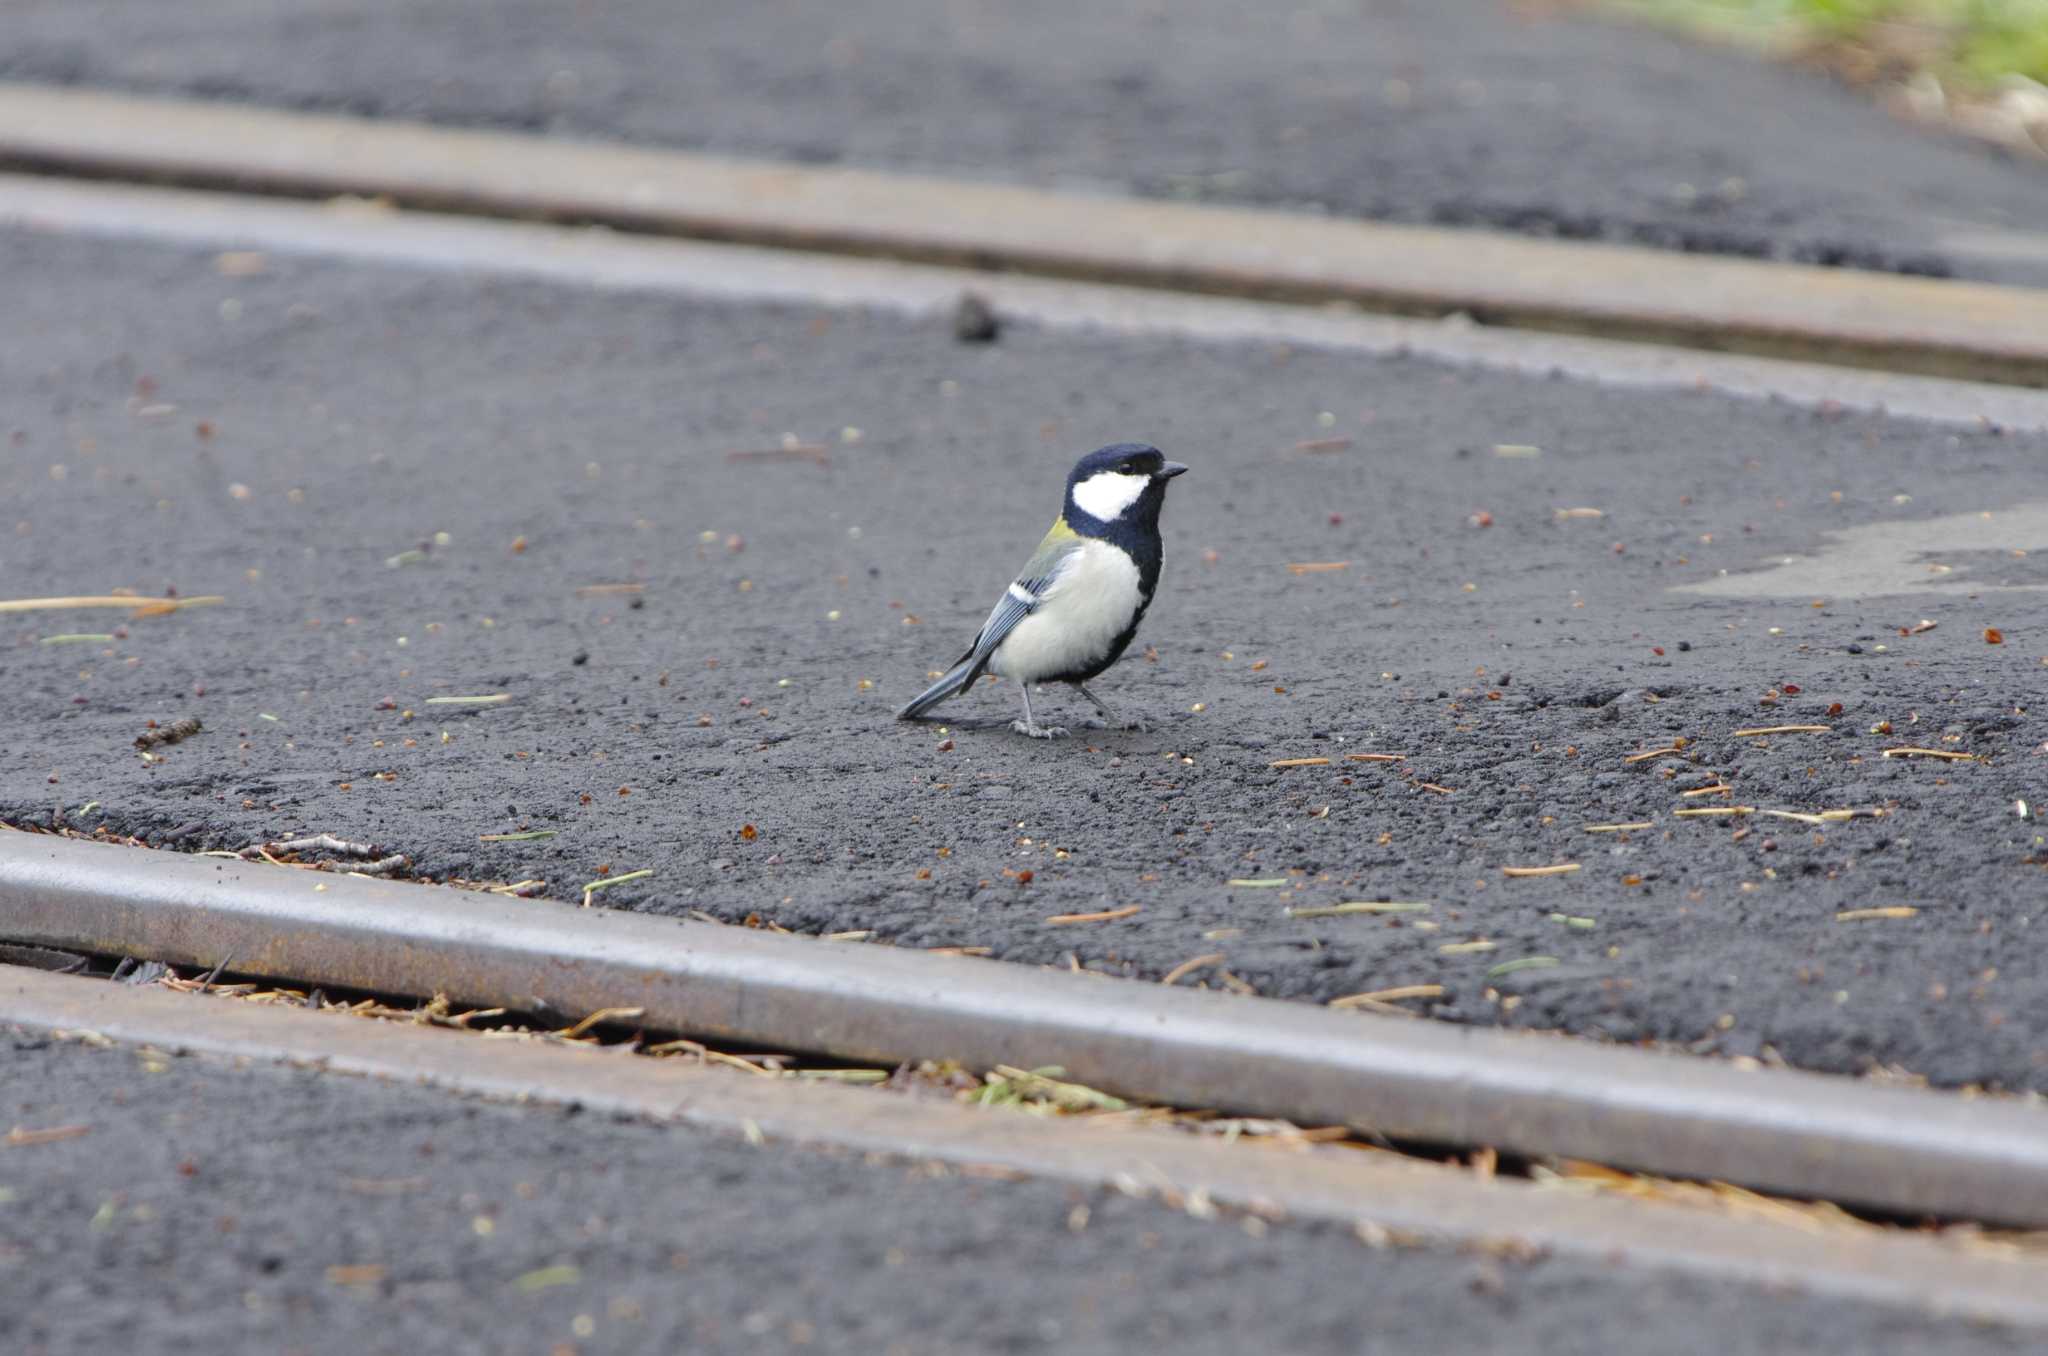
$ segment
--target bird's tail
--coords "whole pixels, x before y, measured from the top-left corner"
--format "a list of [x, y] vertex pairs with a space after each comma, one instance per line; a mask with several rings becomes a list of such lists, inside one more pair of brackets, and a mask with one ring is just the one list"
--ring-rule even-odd
[[935, 706], [968, 686], [976, 675], [978, 667], [974, 656], [969, 654], [923, 692], [903, 707], [896, 716], [900, 720], [916, 719]]

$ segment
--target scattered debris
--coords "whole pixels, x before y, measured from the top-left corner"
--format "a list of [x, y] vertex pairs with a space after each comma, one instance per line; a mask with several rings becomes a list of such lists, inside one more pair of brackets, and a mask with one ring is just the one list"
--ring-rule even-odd
[[508, 703], [513, 699], [510, 693], [499, 693], [482, 695], [427, 697], [423, 704], [430, 705], [450, 705], [473, 706], [498, 705]]
[[1000, 336], [1001, 322], [990, 302], [979, 293], [968, 291], [962, 293], [955, 306], [952, 317], [953, 331], [956, 339], [964, 343], [992, 343]]
[[409, 860], [402, 854], [393, 854], [384, 858], [348, 868], [346, 874], [365, 876], [381, 876], [390, 874], [407, 866]]
[[1501, 867], [1502, 874], [1509, 877], [1518, 878], [1554, 876], [1569, 874], [1580, 870], [1582, 866], [1578, 862], [1545, 866], [1529, 867]]
[[83, 1124], [75, 1124], [31, 1130], [18, 1125], [12, 1128], [4, 1137], [0, 1137], [0, 1147], [26, 1147], [58, 1142], [80, 1137], [90, 1133], [92, 1126]]
[[132, 618], [161, 615], [189, 608], [225, 603], [225, 597], [216, 595], [155, 599], [132, 594], [99, 596], [77, 596], [0, 600], [0, 613], [81, 608], [114, 607], [132, 609]]
[[218, 253], [213, 261], [216, 272], [224, 277], [246, 277], [259, 276], [268, 271], [269, 265], [268, 255], [260, 251], [248, 250], [232, 250]]
[[1485, 972], [1486, 978], [1490, 980], [1527, 970], [1552, 968], [1562, 964], [1558, 958], [1546, 955], [1535, 955], [1502, 962], [1490, 968]]
[[201, 732], [202, 724], [197, 718], [184, 718], [162, 727], [151, 729], [134, 739], [134, 747], [139, 750], [147, 750], [160, 745], [173, 744]]
[[1901, 919], [1915, 917], [1919, 910], [1913, 906], [1885, 906], [1837, 911], [1836, 921], [1843, 922], [1885, 919]]
[[1731, 737], [1741, 738], [1796, 733], [1816, 733], [1831, 732], [1832, 726], [1820, 724], [1792, 724], [1740, 729], [1731, 732]]
[[1327, 757], [1300, 757], [1276, 760], [1269, 763], [1269, 767], [1277, 769], [1313, 766], [1327, 766], [1332, 761]]
[[589, 907], [596, 892], [607, 889], [618, 884], [649, 878], [655, 875], [655, 871], [650, 868], [627, 873], [616, 876], [601, 877], [585, 884], [582, 888], [582, 903], [584, 907]]
[[289, 853], [313, 850], [320, 850], [346, 856], [369, 859], [379, 857], [379, 849], [370, 844], [350, 842], [325, 833], [316, 835], [265, 844], [266, 848], [275, 853]]
[[[579, 1284], [582, 1277], [580, 1268], [571, 1264], [560, 1264], [531, 1270], [518, 1276], [513, 1283], [515, 1288], [523, 1293], [531, 1293], [557, 1287]], [[330, 1268], [330, 1278], [336, 1268]]]
[[388, 1270], [383, 1264], [353, 1264], [349, 1265], [330, 1265], [325, 1270], [325, 1277], [330, 1284], [354, 1287], [364, 1287], [375, 1286], [383, 1281]]
[[1162, 977], [1160, 984], [1171, 987], [1181, 979], [1200, 970], [1220, 964], [1227, 959], [1226, 953], [1209, 953], [1191, 958], [1175, 966]]
[[1585, 825], [1582, 831], [1590, 833], [1615, 833], [1654, 828], [1654, 820], [1637, 822]]
[[1980, 756], [1976, 754], [1908, 746], [1883, 750], [1882, 754], [1883, 758], [1925, 757], [1951, 761], [1973, 762], [1980, 761]]
[[1417, 901], [1354, 901], [1325, 906], [1291, 907], [1284, 909], [1285, 916], [1300, 919], [1367, 914], [1374, 915], [1426, 912], [1434, 907], [1429, 903]]
[[1348, 561], [1290, 563], [1286, 566], [1291, 573], [1298, 576], [1307, 574], [1339, 571], [1348, 569], [1350, 562]]
[[1442, 984], [1412, 984], [1333, 998], [1325, 1005], [1332, 1008], [1369, 1007], [1385, 1007], [1398, 1001], [1412, 999], [1433, 999], [1443, 997], [1446, 991]]
[[605, 1007], [590, 1013], [562, 1034], [567, 1039], [574, 1040], [587, 1034], [599, 1025], [628, 1021], [645, 1016], [645, 1009], [641, 1007]]
[[1045, 918], [1044, 922], [1048, 925], [1063, 925], [1112, 921], [1133, 916], [1141, 911], [1142, 905], [1129, 905], [1118, 908], [1097, 912], [1056, 915]]
[[1129, 1103], [1085, 1085], [1064, 1080], [1062, 1066], [1047, 1066], [1031, 1071], [1005, 1065], [999, 1065], [983, 1077], [984, 1087], [967, 1099], [977, 1105], [990, 1106], [1042, 1103], [1063, 1111], [1125, 1111]]

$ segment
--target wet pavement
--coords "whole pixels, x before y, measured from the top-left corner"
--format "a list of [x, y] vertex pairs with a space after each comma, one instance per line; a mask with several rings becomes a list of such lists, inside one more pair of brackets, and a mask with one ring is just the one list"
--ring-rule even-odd
[[0, 77], [604, 138], [816, 163], [843, 163], [1213, 202], [1236, 203], [1860, 267], [2048, 285], [2048, 171], [2009, 153], [1904, 122], [1828, 79], [1557, 6], [1459, 0], [1251, 7], [1214, 0], [1066, 0], [1023, 7], [982, 0], [848, 0], [767, 7], [633, 0], [571, 7], [547, 0], [440, 0], [390, 7], [349, 0], [212, 0], [168, 6], [149, 0], [12, 0], [0, 38]]

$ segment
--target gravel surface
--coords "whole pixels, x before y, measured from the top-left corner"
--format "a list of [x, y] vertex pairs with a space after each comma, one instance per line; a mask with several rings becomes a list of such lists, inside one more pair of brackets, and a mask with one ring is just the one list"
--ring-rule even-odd
[[[1395, 986], [1442, 984], [1412, 1008], [1454, 1022], [1538, 1027], [1856, 1072], [1889, 1063], [1945, 1084], [2048, 1089], [2048, 975], [2027, 961], [2048, 852], [2015, 801], [2048, 802], [2037, 699], [2048, 645], [2038, 438], [1326, 353], [1008, 329], [995, 345], [958, 345], [948, 321], [806, 312], [19, 235], [0, 237], [0, 273], [16, 281], [0, 355], [0, 566], [6, 595], [226, 594], [227, 605], [132, 620], [120, 610], [0, 614], [0, 681], [14, 706], [0, 741], [0, 819], [105, 828], [192, 850], [323, 830], [409, 854], [422, 877], [544, 881], [565, 899], [604, 874], [656, 873], [598, 896], [607, 905], [775, 924], [1152, 979], [1208, 955], [1184, 980], [1312, 1001]], [[1150, 439], [1193, 466], [1168, 499], [1164, 583], [1136, 648], [1097, 690], [1156, 727], [1045, 743], [1009, 734], [1017, 694], [994, 685], [908, 725], [890, 713], [957, 653], [1052, 516], [1073, 455], [1121, 438]], [[1675, 810], [1735, 804], [1785, 810], [1886, 809], [1846, 823], [1675, 817]], [[1360, 900], [1427, 901], [1428, 912], [1295, 918], [1284, 911]], [[137, 736], [190, 716], [205, 732], [140, 758]], [[1880, 757], [1906, 744], [1984, 756], [1980, 763]], [[1738, 728], [1813, 721], [1829, 732], [1738, 740]], [[1049, 916], [1137, 906], [1109, 924], [1048, 925]], [[1086, 704], [1060, 691], [1040, 708], [1077, 725]], [[1511, 880], [1502, 868], [1577, 863], [1570, 875]], [[501, 693], [499, 706], [428, 705], [430, 699]], [[1672, 591], [1715, 582], [1775, 598]], [[1646, 822], [1649, 830], [1588, 835], [1582, 825]]]
[[1366, 1247], [1342, 1231], [1188, 1217], [1152, 1203], [1037, 1182], [977, 1180], [925, 1164], [834, 1156], [544, 1108], [514, 1108], [349, 1077], [50, 1042], [0, 1027], [0, 1123], [34, 1132], [83, 1126], [84, 1134], [8, 1148], [0, 1158], [0, 1345], [21, 1356], [184, 1351], [539, 1353], [807, 1350], [926, 1354], [1047, 1351], [1548, 1352], [1636, 1349], [1715, 1354], [1802, 1350], [2020, 1352], [2029, 1334], [1648, 1271]]
[[2048, 252], [1973, 255], [1950, 235], [1962, 227], [2039, 231], [2048, 217], [2048, 172], [2005, 153], [1905, 124], [1820, 76], [1541, 6], [1485, 0], [1406, 0], [1265, 7], [1220, 0], [1054, 0], [1023, 6], [987, 0], [854, 0], [768, 5], [632, 0], [569, 6], [554, 0], [421, 0], [401, 6], [341, 0], [10, 0], [0, 32], [0, 76], [635, 141], [801, 160], [926, 170], [1207, 201], [1268, 204], [1411, 222], [1468, 225], [1713, 252], [2048, 284]]

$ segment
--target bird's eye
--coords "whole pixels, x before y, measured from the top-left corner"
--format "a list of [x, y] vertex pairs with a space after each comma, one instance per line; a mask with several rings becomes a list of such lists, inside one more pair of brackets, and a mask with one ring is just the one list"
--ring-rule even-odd
[[1126, 462], [1121, 465], [1119, 469], [1120, 473], [1125, 474], [1134, 474], [1136, 470], [1135, 464], [1131, 462]]

